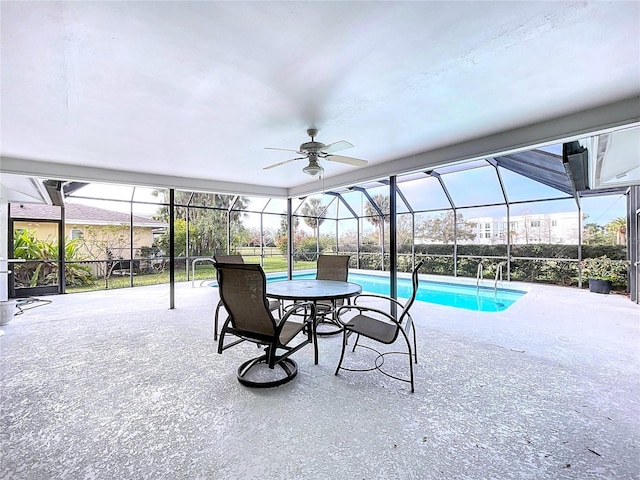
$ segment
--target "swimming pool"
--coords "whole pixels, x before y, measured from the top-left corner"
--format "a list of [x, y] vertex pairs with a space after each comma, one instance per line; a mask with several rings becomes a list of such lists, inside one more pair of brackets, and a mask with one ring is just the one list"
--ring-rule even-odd
[[[421, 279], [416, 299], [420, 301], [475, 311], [496, 312], [505, 310], [527, 293], [521, 290], [480, 286], [469, 284], [427, 280]], [[359, 273], [349, 273], [348, 281], [362, 285], [363, 292], [376, 293], [389, 296], [389, 278], [384, 276]], [[411, 295], [412, 287], [410, 278], [398, 278], [398, 297], [407, 298]], [[315, 272], [294, 273], [293, 278], [298, 279], [315, 278]], [[271, 281], [286, 280], [286, 274], [281, 273], [277, 274], [269, 274], [266, 280]]]

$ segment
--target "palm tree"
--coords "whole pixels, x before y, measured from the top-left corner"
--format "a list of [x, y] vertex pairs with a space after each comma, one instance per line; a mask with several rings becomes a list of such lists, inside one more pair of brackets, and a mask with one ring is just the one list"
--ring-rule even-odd
[[302, 208], [301, 212], [304, 217], [304, 222], [314, 231], [314, 236], [315, 238], [319, 227], [325, 220], [322, 216], [326, 208], [322, 205], [322, 201], [317, 197], [313, 197], [306, 200]]
[[378, 228], [380, 245], [383, 241], [383, 223], [389, 223], [390, 219], [389, 215], [390, 207], [390, 201], [388, 196], [381, 194], [377, 194], [372, 197], [372, 199], [384, 215], [381, 217], [378, 212], [368, 200], [365, 205], [365, 212], [368, 221]]
[[626, 220], [624, 217], [618, 217], [609, 222], [605, 227], [606, 231], [615, 239], [614, 241], [616, 245], [622, 245], [626, 244], [626, 233], [627, 229]]

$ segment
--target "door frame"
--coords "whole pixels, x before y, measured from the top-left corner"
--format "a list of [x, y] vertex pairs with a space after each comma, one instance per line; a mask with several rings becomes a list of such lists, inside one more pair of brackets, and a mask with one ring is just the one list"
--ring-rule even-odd
[[[13, 218], [10, 217], [8, 224], [8, 251], [13, 258], [14, 242], [14, 222], [35, 222], [57, 224], [56, 230], [58, 239], [58, 256], [56, 260], [58, 267], [58, 280], [56, 285], [50, 285], [31, 287], [25, 287], [16, 289], [14, 275], [9, 275], [8, 284], [8, 298], [22, 298], [40, 295], [52, 295], [65, 293], [65, 261], [64, 254], [65, 250], [64, 219]], [[64, 210], [60, 214], [64, 218]]]

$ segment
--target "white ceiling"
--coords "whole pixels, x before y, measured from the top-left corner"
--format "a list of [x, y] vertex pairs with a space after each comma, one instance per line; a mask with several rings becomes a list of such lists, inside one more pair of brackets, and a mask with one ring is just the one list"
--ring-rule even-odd
[[437, 163], [488, 154], [640, 121], [640, 2], [584, 2], [55, 2], [1, 1], [1, 168], [4, 172], [45, 175], [53, 178], [103, 180], [261, 194], [286, 195], [319, 189], [319, 182], [302, 173], [304, 160], [263, 172], [263, 167], [296, 155], [263, 147], [295, 148], [307, 141], [306, 128], [318, 127], [318, 140], [327, 143], [346, 139], [356, 147], [339, 153], [368, 160], [370, 165], [361, 169], [325, 161], [327, 185], [357, 181]]

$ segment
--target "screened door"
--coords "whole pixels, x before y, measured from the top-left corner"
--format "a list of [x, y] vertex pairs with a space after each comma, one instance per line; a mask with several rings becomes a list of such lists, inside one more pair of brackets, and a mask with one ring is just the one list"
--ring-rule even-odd
[[9, 296], [14, 297], [24, 297], [62, 293], [61, 277], [62, 251], [60, 241], [63, 222], [56, 220], [18, 219], [11, 219], [10, 224], [10, 240], [9, 251], [13, 251], [13, 258], [19, 261], [12, 264], [12, 273], [9, 277]]

